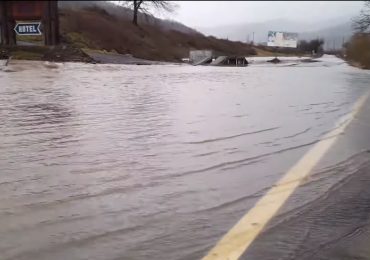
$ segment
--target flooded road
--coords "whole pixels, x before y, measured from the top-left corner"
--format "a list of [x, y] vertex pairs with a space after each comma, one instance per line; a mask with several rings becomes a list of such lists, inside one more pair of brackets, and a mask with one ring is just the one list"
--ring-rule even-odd
[[[306, 64], [256, 65], [245, 68], [201, 67], [178, 65], [139, 66], [66, 63], [53, 68], [40, 62], [16, 61], [0, 73], [0, 222], [0, 259], [200, 259], [220, 238], [310, 147], [346, 117], [356, 100], [369, 89], [370, 73], [350, 67], [337, 58], [325, 57], [322, 62]], [[325, 178], [325, 183], [318, 192], [325, 192], [338, 178]], [[305, 197], [292, 203], [292, 209], [305, 203]]]

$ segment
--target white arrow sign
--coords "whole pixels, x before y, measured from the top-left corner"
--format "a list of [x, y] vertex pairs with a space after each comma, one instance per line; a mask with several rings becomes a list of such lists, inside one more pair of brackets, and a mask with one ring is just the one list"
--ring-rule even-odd
[[14, 29], [17, 34], [20, 35], [41, 35], [40, 27], [41, 23], [39, 22], [20, 22], [18, 23], [17, 23]]

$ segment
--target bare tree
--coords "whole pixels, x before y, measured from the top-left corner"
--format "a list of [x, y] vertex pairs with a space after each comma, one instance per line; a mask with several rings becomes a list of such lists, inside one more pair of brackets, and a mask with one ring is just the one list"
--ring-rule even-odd
[[361, 32], [366, 32], [370, 27], [370, 0], [366, 0], [365, 3], [364, 8], [361, 10], [360, 15], [353, 19], [353, 27], [356, 31]]
[[127, 7], [131, 8], [133, 11], [133, 21], [132, 19], [133, 24], [137, 26], [138, 24], [138, 16], [139, 12], [140, 12], [146, 15], [150, 15], [152, 9], [159, 11], [174, 12], [177, 6], [175, 3], [168, 1], [161, 1], [153, 0], [149, 1], [139, 0], [134, 0], [130, 1], [122, 1], [125, 2]]

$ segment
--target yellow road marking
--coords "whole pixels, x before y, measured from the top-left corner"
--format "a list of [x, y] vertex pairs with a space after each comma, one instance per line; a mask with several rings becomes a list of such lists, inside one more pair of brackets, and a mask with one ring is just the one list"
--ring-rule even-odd
[[336, 141], [338, 137], [352, 121], [363, 105], [370, 94], [368, 92], [356, 102], [350, 115], [350, 119], [337, 128], [328, 133], [305, 154], [278, 182], [265, 194], [247, 214], [242, 217], [239, 221], [215, 246], [202, 260], [237, 260], [251, 244], [267, 224], [282, 206], [294, 191], [309, 174], [314, 167]]

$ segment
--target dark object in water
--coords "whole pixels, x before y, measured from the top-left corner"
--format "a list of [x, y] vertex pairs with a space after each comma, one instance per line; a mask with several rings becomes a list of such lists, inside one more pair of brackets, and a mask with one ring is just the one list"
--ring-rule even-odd
[[318, 62], [320, 61], [313, 59], [310, 58], [306, 59], [302, 59], [301, 62], [306, 63], [311, 63]]
[[243, 67], [248, 66], [248, 62], [244, 56], [219, 56], [219, 57], [211, 62], [210, 65], [215, 66], [230, 66]]
[[0, 54], [0, 60], [3, 59], [7, 59], [5, 60], [9, 59], [9, 56], [7, 52], [3, 51], [1, 51]]
[[279, 63], [282, 61], [276, 57], [275, 58], [267, 61], [268, 62], [275, 63]]

